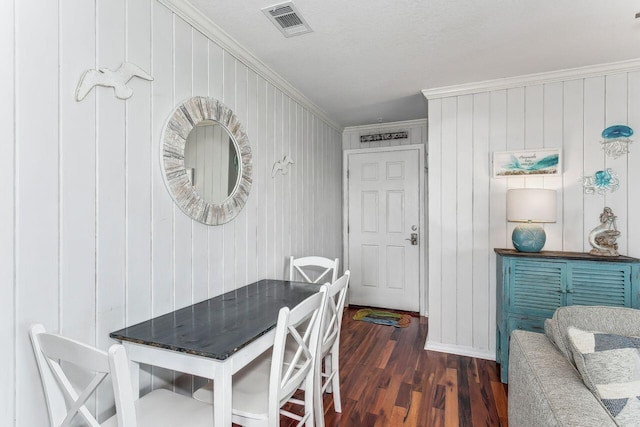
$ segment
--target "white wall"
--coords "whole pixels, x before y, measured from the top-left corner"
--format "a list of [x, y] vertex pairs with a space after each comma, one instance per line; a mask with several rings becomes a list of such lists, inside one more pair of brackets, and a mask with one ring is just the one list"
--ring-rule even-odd
[[[341, 133], [301, 97], [262, 72], [262, 65], [240, 60], [156, 0], [57, 0], [1, 1], [0, 10], [0, 51], [2, 55], [0, 113], [4, 135], [0, 171], [0, 281], [2, 288], [0, 338], [4, 344], [0, 394], [0, 425], [36, 426], [47, 425], [45, 404], [27, 332], [33, 322], [42, 322], [45, 327], [106, 349], [111, 343], [108, 332], [261, 279], [282, 277], [288, 255], [341, 256]], [[254, 181], [247, 205], [232, 223], [210, 228], [189, 219], [173, 204], [160, 176], [159, 147], [160, 131], [173, 106], [191, 95], [212, 95], [230, 106], [244, 124], [253, 149]], [[132, 79], [133, 97], [126, 101], [116, 99], [109, 88], [96, 88], [81, 103], [74, 100], [75, 89], [82, 72], [93, 67], [117, 68], [125, 59], [137, 64], [154, 75], [154, 82]], [[145, 374], [141, 384], [148, 388], [175, 382], [173, 373], [156, 371]], [[271, 179], [271, 166], [288, 153], [296, 163], [289, 174]], [[100, 413], [111, 410], [104, 392], [95, 404]], [[190, 390], [191, 378], [177, 377], [176, 388]]]
[[14, 205], [14, 188], [15, 176], [14, 157], [16, 149], [14, 135], [14, 69], [14, 1], [1, 1], [0, 6], [0, 74], [0, 126], [3, 130], [3, 138], [0, 144], [2, 151], [0, 158], [0, 319], [0, 342], [4, 343], [5, 351], [0, 352], [0, 384], [0, 425], [12, 426], [15, 410], [15, 350], [14, 298], [15, 294], [14, 267]]
[[[617, 225], [622, 234], [618, 241], [620, 254], [640, 257], [640, 218], [636, 213], [640, 205], [635, 194], [640, 183], [640, 153], [633, 143], [630, 154], [614, 159], [605, 156], [599, 142], [603, 128], [615, 124], [626, 124], [640, 132], [640, 60], [582, 69], [423, 91], [429, 100], [429, 326], [427, 348], [490, 358], [495, 358], [495, 248], [511, 248], [511, 233], [515, 224], [507, 223], [505, 215], [506, 189], [526, 187], [557, 189], [558, 219], [555, 224], [544, 224], [547, 235], [546, 250], [583, 252], [590, 249], [587, 237], [589, 231], [599, 224], [599, 216], [604, 206], [610, 206], [618, 217]], [[491, 179], [491, 154], [496, 151], [531, 149], [543, 147], [562, 148], [564, 174], [559, 177]], [[581, 177], [610, 166], [619, 176], [621, 189], [605, 196], [583, 194]]]

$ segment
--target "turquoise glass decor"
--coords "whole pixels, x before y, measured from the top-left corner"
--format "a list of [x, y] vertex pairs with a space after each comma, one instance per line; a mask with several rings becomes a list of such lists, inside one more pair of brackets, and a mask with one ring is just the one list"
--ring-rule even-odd
[[607, 156], [617, 158], [628, 153], [629, 153], [629, 144], [633, 141], [629, 138], [634, 134], [633, 129], [625, 125], [612, 125], [603, 130], [601, 135], [603, 139], [601, 142], [603, 150], [604, 150]]
[[621, 138], [628, 138], [634, 134], [633, 130], [629, 126], [623, 125], [614, 125], [610, 126], [603, 130], [601, 136], [606, 139]]
[[619, 187], [619, 181], [616, 174], [610, 167], [606, 169], [595, 172], [593, 176], [583, 178], [583, 186], [585, 194], [604, 194], [607, 192], [611, 192], [616, 191]]
[[543, 228], [539, 224], [525, 223], [519, 225], [513, 230], [512, 237], [512, 241], [514, 248], [520, 252], [526, 252], [533, 253], [540, 252], [546, 243], [546, 234]]

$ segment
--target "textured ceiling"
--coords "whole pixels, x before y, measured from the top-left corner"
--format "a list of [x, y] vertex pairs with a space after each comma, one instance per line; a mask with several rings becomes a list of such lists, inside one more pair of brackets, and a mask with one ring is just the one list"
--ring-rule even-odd
[[349, 126], [422, 118], [426, 118], [426, 106], [420, 90], [431, 88], [631, 59], [640, 57], [640, 21], [633, 17], [640, 9], [638, 0], [483, 0], [294, 0], [295, 5], [315, 32], [286, 39], [264, 15], [261, 8], [282, 2], [259, 0], [188, 0], [233, 38], [304, 94], [338, 124]]

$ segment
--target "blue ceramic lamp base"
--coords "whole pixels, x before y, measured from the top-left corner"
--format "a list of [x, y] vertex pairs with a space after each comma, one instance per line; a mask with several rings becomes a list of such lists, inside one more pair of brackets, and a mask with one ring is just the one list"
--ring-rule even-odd
[[538, 224], [527, 223], [519, 225], [513, 230], [512, 237], [513, 246], [519, 251], [533, 253], [540, 252], [544, 246], [546, 241], [546, 235], [544, 229]]

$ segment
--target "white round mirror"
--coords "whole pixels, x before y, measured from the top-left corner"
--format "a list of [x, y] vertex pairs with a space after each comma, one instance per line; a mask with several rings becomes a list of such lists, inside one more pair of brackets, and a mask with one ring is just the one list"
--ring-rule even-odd
[[226, 223], [235, 217], [243, 207], [249, 194], [251, 183], [251, 151], [248, 139], [240, 123], [232, 110], [217, 100], [207, 97], [193, 97], [178, 106], [173, 112], [164, 128], [162, 140], [162, 165], [165, 182], [175, 202], [185, 214], [198, 221], [208, 225], [216, 225]]

